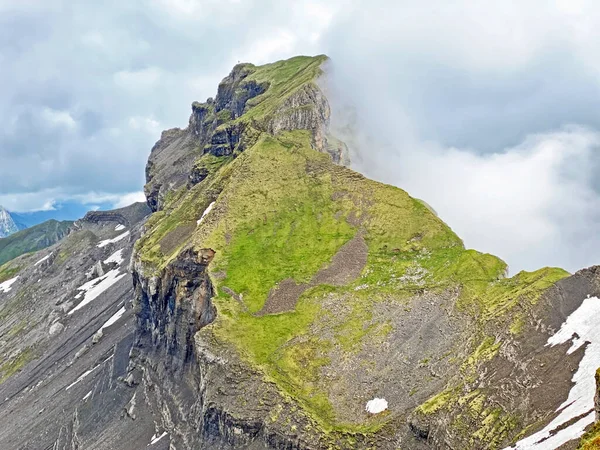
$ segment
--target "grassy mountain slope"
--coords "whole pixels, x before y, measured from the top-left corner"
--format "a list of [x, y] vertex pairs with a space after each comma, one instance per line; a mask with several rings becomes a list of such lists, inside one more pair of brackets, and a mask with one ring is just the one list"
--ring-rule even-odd
[[17, 257], [23, 254], [37, 251], [50, 246], [62, 239], [68, 232], [73, 222], [69, 221], [62, 221], [50, 220], [41, 224], [20, 231], [0, 240], [0, 265]]
[[[369, 180], [357, 173], [333, 163], [328, 154], [314, 150], [315, 130], [305, 126], [273, 132], [270, 124], [282, 114], [292, 118], [299, 110], [310, 110], [311, 104], [283, 107], [296, 92], [316, 82], [324, 57], [303, 57], [251, 69], [247, 79], [270, 83], [267, 92], [250, 100], [243, 115], [221, 125], [226, 127], [237, 121], [247, 124], [244, 133], [252, 138], [252, 144], [242, 152], [220, 157], [205, 152], [194, 164], [206, 168], [207, 176], [198, 184], [173, 191], [162, 209], [148, 220], [147, 232], [136, 245], [137, 255], [147, 273], [159, 274], [184, 248], [211, 248], [217, 253], [209, 268], [216, 295], [217, 319], [199, 334], [217, 348], [232, 349], [248, 364], [257, 369], [285, 395], [297, 401], [322, 430], [361, 433], [374, 432], [414, 410], [426, 414], [462, 401], [462, 390], [448, 380], [470, 381], [478, 364], [494, 357], [502, 343], [489, 330], [519, 335], [528, 310], [546, 289], [569, 274], [561, 269], [547, 268], [506, 278], [506, 264], [497, 257], [465, 248], [460, 238], [424, 204], [400, 189]], [[454, 331], [440, 318], [441, 328], [449, 328], [450, 337], [439, 339], [439, 348], [429, 351], [417, 341], [406, 344], [401, 332], [420, 318], [417, 311], [437, 302], [459, 323]], [[380, 394], [402, 406], [377, 416], [365, 414], [363, 398]], [[480, 440], [489, 442], [508, 430], [491, 427], [480, 435]], [[502, 412], [480, 417], [481, 422], [507, 421]], [[390, 370], [405, 370], [401, 364], [409, 366], [407, 379], [395, 379]], [[441, 367], [445, 377], [428, 377], [427, 367]]]

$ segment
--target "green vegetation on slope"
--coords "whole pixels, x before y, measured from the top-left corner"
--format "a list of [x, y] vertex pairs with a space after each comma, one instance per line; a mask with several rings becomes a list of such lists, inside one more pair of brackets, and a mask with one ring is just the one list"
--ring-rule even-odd
[[23, 368], [29, 361], [33, 360], [36, 356], [33, 347], [27, 347], [11, 359], [4, 361], [0, 365], [0, 385], [5, 381]]
[[15, 277], [21, 269], [21, 267], [10, 262], [0, 266], [0, 283]]
[[[213, 334], [221, 344], [234, 347], [245, 360], [262, 371], [281, 391], [298, 401], [324, 429], [367, 433], [384, 425], [389, 416], [376, 415], [349, 422], [332, 399], [333, 383], [322, 374], [331, 366], [331, 349], [341, 349], [347, 356], [360, 350], [365, 342], [381, 342], [392, 331], [392, 324], [372, 314], [378, 305], [388, 301], [403, 306], [416, 295], [429, 292], [459, 291], [458, 307], [481, 325], [481, 334], [487, 322], [507, 320], [512, 332], [519, 333], [519, 315], [524, 302], [534, 304], [545, 289], [569, 274], [559, 269], [546, 269], [505, 278], [506, 264], [494, 256], [465, 249], [461, 240], [421, 201], [412, 198], [403, 190], [371, 181], [348, 169], [334, 165], [327, 155], [312, 150], [310, 131], [300, 130], [272, 136], [264, 132], [252, 147], [221, 165], [202, 158], [196, 163], [210, 169], [207, 178], [189, 190], [175, 192], [163, 211], [154, 214], [147, 223], [148, 231], [137, 244], [138, 255], [149, 271], [160, 271], [190, 242], [197, 249], [212, 247], [217, 253], [209, 269], [218, 295], [213, 299], [218, 311], [217, 320], [200, 332]], [[304, 284], [330, 262], [339, 249], [360, 232], [368, 248], [367, 265], [357, 279], [343, 286], [314, 285], [305, 291], [287, 313], [256, 315], [264, 306], [270, 291], [287, 279]], [[254, 106], [238, 120], [261, 120], [276, 111], [290, 91], [314, 80], [324, 59], [303, 57], [256, 68], [250, 77], [271, 83], [267, 92], [251, 100]], [[502, 343], [482, 333], [481, 342], [472, 341], [472, 356], [465, 361], [462, 370], [467, 374], [481, 362], [493, 358]], [[432, 398], [421, 409], [430, 414], [461, 399], [457, 387]], [[486, 420], [480, 435], [498, 432], [497, 425], [510, 421], [498, 411], [484, 411]], [[198, 226], [196, 222], [212, 202], [214, 207]], [[338, 309], [335, 314], [326, 303]]]
[[0, 239], [0, 265], [1, 265], [23, 254], [37, 251], [49, 247], [62, 239], [68, 232], [73, 222], [69, 221], [62, 221], [50, 220], [41, 224], [20, 231], [5, 238]]
[[269, 83], [269, 87], [266, 92], [248, 101], [249, 111], [240, 118], [240, 120], [255, 120], [262, 121], [275, 113], [289, 96], [308, 83], [313, 83], [322, 73], [321, 66], [327, 58], [324, 54], [316, 57], [299, 56], [289, 59], [257, 67], [251, 65], [253, 72], [248, 76], [247, 81], [251, 80], [260, 83]]
[[597, 422], [582, 438], [577, 449], [580, 450], [600, 450], [600, 422]]

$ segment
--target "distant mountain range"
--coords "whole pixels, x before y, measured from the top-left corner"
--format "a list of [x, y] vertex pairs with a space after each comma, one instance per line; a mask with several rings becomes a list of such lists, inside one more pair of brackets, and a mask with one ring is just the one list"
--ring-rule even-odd
[[6, 237], [0, 239], [0, 266], [5, 263], [23, 254], [37, 251], [48, 247], [59, 241], [68, 234], [73, 221], [63, 221], [49, 220], [45, 222], [16, 232]]
[[[16, 212], [10, 211], [0, 205], [0, 238], [6, 237], [21, 230], [38, 225], [50, 220], [63, 221], [74, 221], [81, 218], [90, 210], [89, 206], [74, 202], [63, 202], [56, 205], [55, 209], [41, 211], [23, 212]], [[109, 205], [101, 204], [99, 209], [106, 209]]]
[[0, 205], [0, 266], [8, 261], [26, 253], [37, 251], [50, 246], [62, 239], [69, 231], [74, 220], [63, 220], [82, 217], [81, 209], [74, 208], [64, 208], [46, 211], [41, 211], [26, 213], [12, 213]]

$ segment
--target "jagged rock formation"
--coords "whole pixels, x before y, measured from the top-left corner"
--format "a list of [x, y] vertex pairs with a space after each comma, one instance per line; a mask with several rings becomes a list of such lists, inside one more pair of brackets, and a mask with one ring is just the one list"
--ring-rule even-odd
[[146, 169], [147, 184], [145, 189], [149, 205], [153, 211], [161, 210], [167, 193], [173, 193], [187, 183], [192, 186], [200, 182], [208, 175], [212, 158], [199, 158], [203, 155], [210, 155], [219, 158], [236, 156], [254, 144], [259, 134], [265, 131], [275, 135], [291, 130], [302, 129], [311, 131], [314, 149], [330, 154], [335, 163], [348, 163], [347, 149], [342, 143], [328, 136], [330, 109], [327, 99], [315, 82], [320, 71], [319, 66], [325, 57], [317, 57], [309, 66], [301, 68], [305, 73], [287, 73], [283, 71], [271, 70], [275, 65], [256, 67], [251, 64], [238, 64], [220, 84], [215, 99], [210, 98], [204, 103], [193, 102], [188, 127], [184, 129], [177, 128], [165, 131], [152, 150]]
[[112, 222], [119, 224], [127, 228], [133, 226], [138, 223], [148, 215], [148, 209], [146, 205], [140, 202], [141, 203], [135, 203], [127, 207], [109, 211], [91, 211], [86, 214], [82, 220], [83, 223], [96, 223], [96, 224]]
[[[154, 213], [144, 222], [143, 208], [88, 215], [63, 242], [41, 254], [23, 256], [0, 268], [0, 319], [0, 348], [7, 361], [0, 366], [0, 415], [0, 448], [87, 448], [214, 449], [315, 449], [336, 448], [479, 449], [572, 447], [594, 417], [593, 396], [584, 380], [599, 346], [589, 325], [600, 316], [600, 266], [573, 274], [551, 267], [506, 278], [507, 264], [493, 256], [466, 249], [460, 239], [424, 204], [401, 190], [369, 180], [345, 167], [345, 146], [328, 134], [329, 104], [316, 83], [325, 57], [297, 57], [264, 66], [238, 65], [220, 85], [215, 99], [195, 105], [187, 128], [166, 131], [153, 149], [147, 168], [147, 198]], [[123, 270], [128, 259], [131, 278]]]
[[0, 238], [6, 237], [23, 229], [23, 227], [19, 227], [10, 214], [6, 209], [0, 206]]

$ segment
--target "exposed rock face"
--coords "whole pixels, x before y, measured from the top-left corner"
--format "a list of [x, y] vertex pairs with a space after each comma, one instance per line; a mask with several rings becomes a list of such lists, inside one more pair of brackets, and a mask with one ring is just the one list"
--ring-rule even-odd
[[229, 75], [219, 84], [218, 91], [215, 101], [216, 110], [217, 112], [225, 110], [229, 111], [234, 119], [243, 115], [248, 100], [257, 96], [265, 92], [269, 86], [268, 82], [259, 83], [254, 80], [248, 80], [247, 77], [254, 72], [254, 66], [250, 64], [239, 64], [234, 67]]
[[138, 223], [147, 216], [150, 212], [146, 204], [139, 202], [126, 207], [110, 211], [91, 211], [86, 214], [82, 221], [86, 223], [93, 223], [97, 224], [104, 223], [113, 222], [124, 227], [132, 226]]
[[283, 102], [267, 125], [267, 130], [273, 134], [300, 129], [313, 130], [313, 147], [321, 152], [329, 153], [336, 164], [349, 165], [348, 151], [344, 143], [329, 143], [332, 138], [328, 136], [328, 132], [331, 112], [328, 100], [319, 87], [314, 84], [306, 84]]
[[161, 277], [141, 278], [139, 270], [134, 270], [134, 286], [136, 294], [136, 307], [138, 311], [138, 329], [142, 338], [150, 338], [150, 345], [170, 359], [169, 364], [176, 371], [194, 359], [193, 344], [193, 337], [198, 330], [213, 320], [216, 312], [211, 303], [212, 288], [205, 269], [214, 256], [214, 251], [206, 249], [197, 254], [190, 249], [184, 252], [171, 264], [165, 270]]
[[134, 283], [136, 295], [137, 327], [136, 344], [129, 370], [131, 382], [145, 386], [148, 402], [157, 418], [161, 418], [168, 428], [174, 445], [183, 448], [200, 448], [202, 415], [201, 375], [193, 345], [193, 335], [204, 325], [212, 321], [215, 314], [211, 301], [211, 286], [205, 271], [206, 265], [212, 259], [213, 251], [207, 250], [198, 256], [188, 251], [183, 254], [167, 268], [160, 277], [142, 278], [139, 271], [134, 270]]
[[152, 149], [146, 168], [146, 185], [144, 189], [148, 204], [152, 211], [156, 211], [160, 209], [164, 201], [164, 197], [169, 190], [178, 188], [187, 181], [191, 165], [197, 156], [198, 140], [189, 130], [172, 129], [163, 132], [160, 139]]

